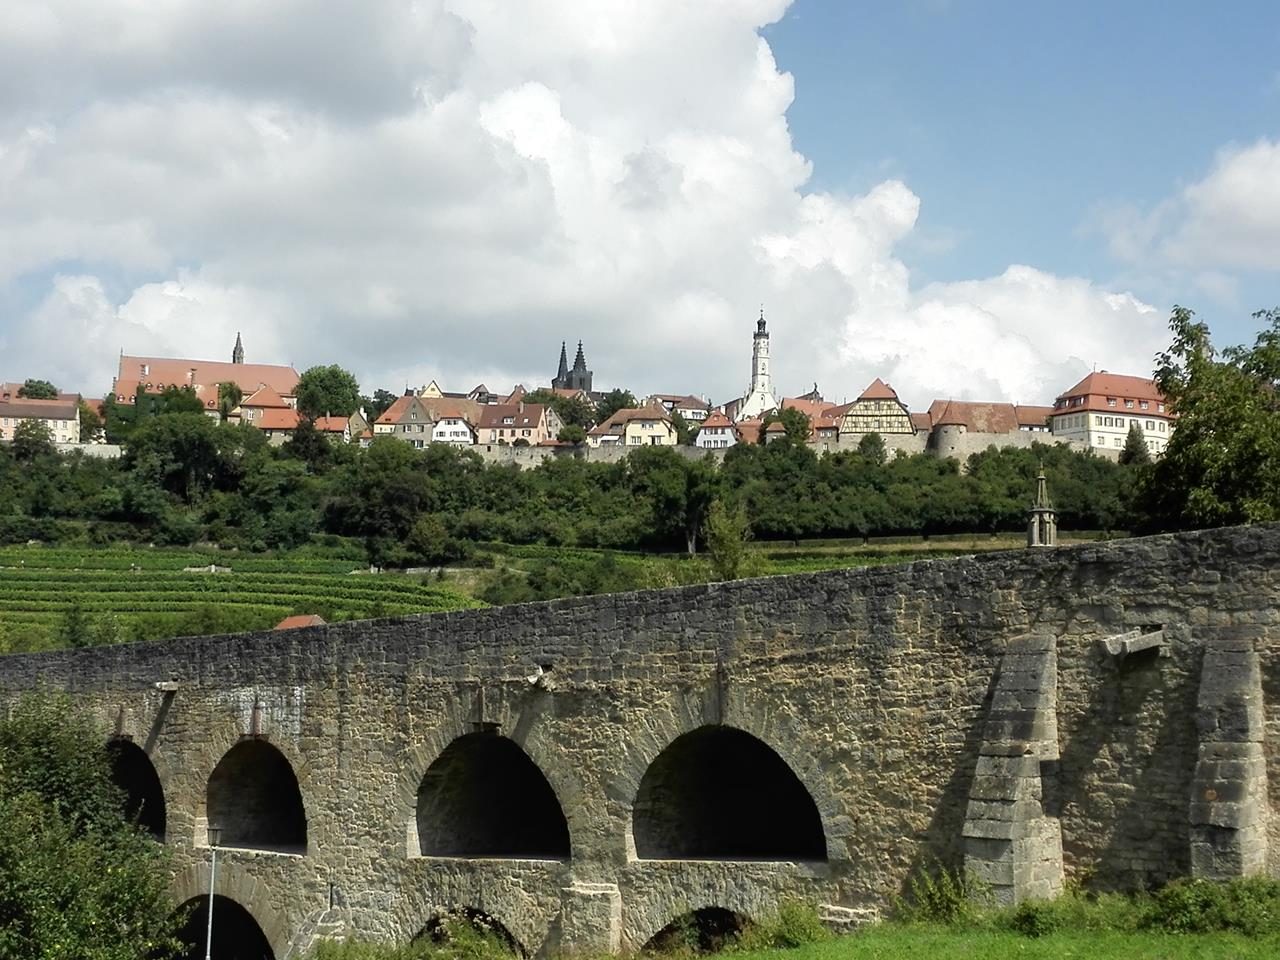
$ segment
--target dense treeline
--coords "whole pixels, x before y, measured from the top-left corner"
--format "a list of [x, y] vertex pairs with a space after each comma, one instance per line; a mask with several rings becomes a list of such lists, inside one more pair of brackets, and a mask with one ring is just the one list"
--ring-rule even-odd
[[[1176, 307], [1170, 322], [1173, 343], [1158, 359], [1156, 379], [1179, 423], [1161, 460], [1148, 464], [1140, 437], [1133, 437], [1120, 463], [1053, 445], [984, 451], [962, 464], [925, 455], [885, 457], [883, 442], [871, 434], [855, 450], [819, 456], [802, 442], [806, 424], [789, 424], [785, 438], [772, 444], [733, 446], [719, 466], [662, 448], [638, 448], [620, 463], [602, 464], [564, 457], [529, 470], [485, 464], [471, 451], [439, 445], [420, 451], [392, 438], [376, 439], [368, 449], [334, 445], [304, 422], [289, 442], [276, 449], [253, 427], [220, 425], [168, 392], [133, 411], [119, 462], [57, 453], [31, 430], [0, 450], [0, 543], [128, 540], [173, 545], [207, 543], [246, 550], [289, 549], [323, 538], [356, 538], [372, 561], [386, 566], [459, 560], [477, 542], [697, 551], [714, 501], [742, 516], [756, 540], [1022, 530], [1038, 467], [1043, 464], [1063, 529], [1154, 530], [1280, 518], [1280, 310], [1258, 313], [1264, 327], [1253, 346], [1213, 350], [1207, 327]], [[357, 385], [339, 376], [315, 405], [353, 404]]]
[[378, 439], [366, 450], [333, 444], [304, 427], [291, 442], [273, 449], [253, 427], [218, 425], [200, 413], [167, 413], [149, 419], [132, 433], [119, 462], [31, 449], [0, 451], [0, 542], [138, 541], [170, 545], [209, 543], [245, 550], [290, 549], [326, 536], [359, 539], [373, 562], [388, 564], [447, 562], [465, 555], [468, 543], [493, 541], [616, 548], [698, 549], [709, 505], [716, 499], [743, 507], [756, 540], [1020, 530], [1039, 466], [1043, 462], [1064, 528], [1123, 529], [1129, 525], [1135, 470], [1053, 445], [1026, 450], [992, 450], [973, 456], [967, 465], [922, 455], [887, 459], [872, 444], [859, 451], [820, 456], [793, 441], [732, 448], [718, 468], [711, 460], [691, 460], [670, 449], [645, 448], [612, 465], [562, 457], [531, 470], [485, 464], [472, 452], [439, 445], [420, 451], [393, 439]]

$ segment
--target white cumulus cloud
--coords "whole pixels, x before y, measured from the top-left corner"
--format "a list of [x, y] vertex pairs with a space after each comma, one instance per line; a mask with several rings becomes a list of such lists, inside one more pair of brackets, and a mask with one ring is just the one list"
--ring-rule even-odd
[[368, 390], [439, 380], [449, 388], [547, 382], [563, 339], [583, 340], [599, 386], [704, 393], [722, 401], [745, 387], [754, 317], [762, 302], [771, 321], [775, 375], [783, 392], [802, 393], [817, 379], [828, 398], [852, 397], [879, 374], [918, 408], [937, 396], [1046, 402], [1092, 365], [1144, 373], [1163, 336], [1161, 313], [1120, 291], [1018, 265], [995, 277], [916, 288], [897, 247], [914, 234], [921, 199], [896, 180], [851, 197], [807, 190], [810, 166], [792, 143], [785, 116], [795, 90], [758, 31], [785, 12], [788, 0], [602, 0], [587, 4], [557, 0], [343, 0], [330, 3], [168, 0], [15, 0], [0, 8], [0, 294], [35, 302], [29, 314], [0, 317], [0, 378], [49, 375], [88, 394], [106, 390], [117, 352], [222, 357], [242, 329], [250, 360], [348, 365]]

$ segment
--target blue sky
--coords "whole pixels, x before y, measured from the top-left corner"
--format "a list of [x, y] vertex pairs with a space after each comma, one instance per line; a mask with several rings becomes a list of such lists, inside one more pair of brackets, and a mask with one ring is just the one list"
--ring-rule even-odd
[[1199, 309], [1222, 339], [1252, 336], [1251, 311], [1280, 303], [1274, 275], [1241, 270], [1237, 303], [1219, 301], [1196, 289], [1147, 277], [1113, 257], [1096, 223], [1098, 212], [1126, 204], [1148, 209], [1186, 184], [1204, 177], [1221, 147], [1280, 136], [1280, 3], [1252, 0], [1220, 4], [1185, 0], [1065, 3], [922, 0], [874, 3], [797, 0], [781, 21], [764, 29], [780, 67], [795, 76], [796, 98], [787, 115], [796, 147], [814, 163], [812, 188], [857, 193], [888, 176], [900, 177], [922, 200], [918, 231], [902, 252], [917, 279], [947, 281], [995, 274], [1014, 262], [1132, 289], [1144, 299], [1162, 306], [1177, 300]]

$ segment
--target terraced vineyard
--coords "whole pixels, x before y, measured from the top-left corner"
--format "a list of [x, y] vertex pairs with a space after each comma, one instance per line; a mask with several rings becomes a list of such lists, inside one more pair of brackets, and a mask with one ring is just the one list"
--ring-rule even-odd
[[369, 574], [357, 561], [290, 557], [280, 558], [203, 551], [129, 548], [53, 548], [24, 546], [0, 548], [0, 642], [0, 650], [39, 648], [59, 644], [59, 631], [65, 631], [68, 617], [81, 617], [85, 629], [105, 643], [192, 633], [268, 628], [292, 613], [316, 613], [331, 621], [459, 609], [483, 605], [466, 595], [423, 578], [393, 574]]

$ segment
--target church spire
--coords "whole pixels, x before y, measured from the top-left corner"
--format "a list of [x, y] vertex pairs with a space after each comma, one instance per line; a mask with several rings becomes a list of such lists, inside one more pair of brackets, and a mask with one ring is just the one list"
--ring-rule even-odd
[[586, 371], [586, 364], [583, 349], [582, 340], [578, 340], [578, 346], [573, 368], [575, 372], [581, 373]]
[[562, 340], [562, 346], [559, 361], [558, 373], [556, 379], [558, 381], [562, 381], [567, 379], [569, 371], [568, 363], [567, 359], [566, 342]]
[[238, 331], [232, 355], [232, 364], [244, 364], [244, 349], [242, 343], [240, 332]]

